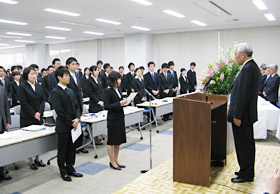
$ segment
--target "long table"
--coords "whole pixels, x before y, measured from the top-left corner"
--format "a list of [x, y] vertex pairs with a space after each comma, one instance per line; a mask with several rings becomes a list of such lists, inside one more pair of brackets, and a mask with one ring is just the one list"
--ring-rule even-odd
[[46, 127], [46, 130], [36, 131], [38, 132], [33, 132], [21, 130], [14, 131], [8, 132], [11, 134], [15, 134], [15, 135], [19, 133], [18, 138], [14, 139], [0, 139], [0, 166], [4, 166], [27, 158], [32, 156], [37, 155], [48, 152], [49, 151], [57, 149], [57, 137], [55, 133], [55, 127]]

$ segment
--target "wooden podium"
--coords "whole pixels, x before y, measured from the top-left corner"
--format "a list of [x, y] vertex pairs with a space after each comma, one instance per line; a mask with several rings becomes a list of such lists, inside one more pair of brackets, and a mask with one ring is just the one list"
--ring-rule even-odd
[[222, 161], [225, 166], [226, 163], [227, 127], [227, 97], [217, 95], [209, 94], [208, 102], [212, 102], [212, 104], [206, 102], [205, 98], [207, 94], [201, 93], [194, 93], [175, 98], [173, 101], [173, 180], [179, 182], [204, 186], [210, 186], [210, 171], [211, 161]]

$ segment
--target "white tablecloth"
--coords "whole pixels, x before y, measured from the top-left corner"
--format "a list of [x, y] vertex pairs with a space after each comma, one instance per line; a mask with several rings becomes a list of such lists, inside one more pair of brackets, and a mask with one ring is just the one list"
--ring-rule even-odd
[[254, 138], [257, 139], [266, 139], [267, 137], [267, 130], [277, 130], [276, 136], [279, 140], [280, 138], [280, 109], [276, 107], [261, 97], [259, 97], [258, 100], [258, 120], [254, 125]]

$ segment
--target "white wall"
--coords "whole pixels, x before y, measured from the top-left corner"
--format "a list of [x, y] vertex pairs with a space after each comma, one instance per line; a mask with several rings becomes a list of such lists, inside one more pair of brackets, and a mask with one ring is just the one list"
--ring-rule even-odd
[[25, 61], [25, 47], [17, 47], [19, 48], [1, 49], [0, 50], [0, 66], [2, 66], [6, 69], [9, 69], [11, 66], [16, 65], [23, 65], [24, 67]]

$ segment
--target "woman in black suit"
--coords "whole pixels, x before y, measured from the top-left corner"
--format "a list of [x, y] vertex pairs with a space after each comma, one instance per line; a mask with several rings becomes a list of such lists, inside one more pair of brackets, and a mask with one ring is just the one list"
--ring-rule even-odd
[[[42, 116], [44, 111], [45, 101], [44, 103], [43, 91], [42, 86], [37, 83], [35, 83], [35, 82], [37, 78], [36, 71], [31, 67], [26, 67], [23, 72], [23, 76], [24, 82], [19, 86], [18, 97], [21, 105], [20, 116], [20, 128], [26, 127], [32, 125], [41, 125], [42, 123]], [[39, 157], [39, 155], [38, 154], [33, 162], [33, 158], [30, 158], [29, 159], [30, 168], [37, 171], [38, 167], [36, 166], [44, 167], [46, 166]]]
[[20, 73], [16, 71], [17, 72], [14, 72], [12, 73], [13, 79], [12, 83], [11, 81], [12, 91], [12, 107], [14, 107], [20, 104], [19, 102], [18, 95], [18, 91], [20, 83], [20, 79], [21, 77]]
[[126, 135], [124, 118], [124, 114], [123, 107], [127, 101], [123, 99], [122, 94], [120, 90], [121, 82], [121, 77], [120, 73], [113, 71], [108, 75], [107, 85], [110, 87], [105, 89], [103, 97], [104, 101], [104, 106], [105, 110], [108, 110], [107, 119], [108, 137], [107, 146], [107, 150], [110, 160], [110, 167], [116, 170], [121, 170], [121, 168], [125, 168], [125, 166], [119, 163], [118, 159], [120, 144], [126, 143]]
[[85, 75], [81, 76], [81, 84], [83, 96], [84, 97], [82, 98], [89, 97], [89, 95], [87, 89], [87, 81], [90, 77], [90, 71], [88, 67], [87, 66], [84, 70], [84, 74]]
[[137, 91], [138, 93], [134, 99], [134, 105], [139, 104], [145, 101], [145, 96], [146, 96], [144, 80], [142, 80], [142, 72], [140, 68], [136, 68], [135, 73], [136, 77], [132, 80], [132, 87], [136, 93]]
[[186, 76], [186, 69], [184, 68], [181, 69], [181, 74], [179, 78], [180, 86], [180, 94], [184, 94], [189, 93], [189, 85], [188, 87], [189, 83], [188, 80]]

